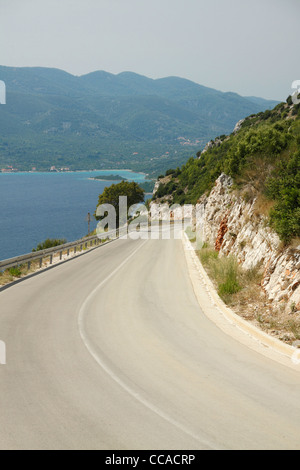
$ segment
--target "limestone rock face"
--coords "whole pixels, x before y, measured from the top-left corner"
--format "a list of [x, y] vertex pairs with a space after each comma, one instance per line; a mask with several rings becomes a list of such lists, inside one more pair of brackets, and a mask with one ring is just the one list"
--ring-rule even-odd
[[153, 191], [153, 195], [155, 195], [158, 190], [159, 187], [161, 183], [158, 179], [155, 183], [155, 185]]
[[[286, 309], [300, 310], [300, 246], [296, 249], [289, 248], [281, 249], [280, 240], [276, 233], [269, 228], [264, 217], [255, 209], [255, 199], [247, 202], [247, 198], [239, 196], [232, 189], [233, 179], [222, 173], [215, 183], [214, 187], [208, 196], [203, 195], [196, 206], [188, 205], [183, 207], [177, 206], [171, 207], [167, 204], [160, 204], [150, 203], [151, 220], [176, 221], [184, 219], [193, 221], [194, 228], [196, 228], [198, 240], [206, 242], [213, 247], [223, 256], [234, 255], [243, 269], [249, 269], [259, 266], [265, 271], [261, 285], [271, 302], [284, 304]], [[156, 189], [161, 184], [157, 183]]]
[[246, 119], [241, 119], [243, 120], [238, 121], [235, 127], [233, 132], [236, 133], [240, 130], [242, 125], [245, 120]]
[[221, 145], [222, 145], [222, 140], [218, 138], [216, 138], [213, 142], [212, 140], [207, 143], [205, 147], [201, 153], [199, 158], [201, 158], [201, 156], [209, 150], [213, 148], [218, 147]]
[[239, 263], [244, 269], [250, 269], [259, 265], [264, 268], [264, 274], [262, 286], [270, 301], [277, 302], [285, 302], [287, 307], [300, 310], [300, 249], [280, 249], [280, 238], [267, 226], [265, 218], [255, 212], [255, 201], [247, 202], [241, 197], [237, 197], [231, 189], [233, 181], [229, 176], [222, 173], [208, 197], [203, 195], [196, 207], [196, 216], [195, 223], [197, 231], [203, 242], [207, 242], [217, 250], [221, 256], [232, 254], [236, 256]]

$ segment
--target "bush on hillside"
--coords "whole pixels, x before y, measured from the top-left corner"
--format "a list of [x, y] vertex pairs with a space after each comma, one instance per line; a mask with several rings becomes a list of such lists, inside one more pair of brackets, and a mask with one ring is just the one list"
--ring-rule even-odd
[[288, 98], [289, 105], [281, 103], [273, 109], [249, 117], [243, 122], [239, 131], [232, 134], [219, 145], [212, 148], [203, 153], [198, 152], [197, 158], [190, 158], [180, 170], [172, 173], [172, 180], [165, 185], [161, 185], [156, 196], [161, 197], [171, 194], [173, 195], [173, 203], [186, 204], [195, 204], [204, 193], [209, 193], [220, 174], [224, 172], [233, 178], [237, 187], [241, 188], [246, 184], [251, 184], [254, 190], [267, 196], [275, 204], [270, 213], [270, 224], [286, 244], [291, 238], [300, 236], [300, 202], [299, 198], [300, 186], [299, 150], [300, 142], [300, 105], [294, 106], [291, 113], [290, 107], [293, 102]]
[[67, 240], [65, 239], [51, 239], [47, 238], [44, 242], [39, 243], [36, 248], [33, 248], [32, 252], [40, 251], [46, 249], [58, 246], [67, 243]]

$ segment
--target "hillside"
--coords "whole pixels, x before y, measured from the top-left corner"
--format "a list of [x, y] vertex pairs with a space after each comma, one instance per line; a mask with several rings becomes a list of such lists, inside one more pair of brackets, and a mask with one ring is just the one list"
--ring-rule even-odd
[[294, 105], [289, 97], [286, 103], [278, 104], [274, 109], [252, 115], [241, 122], [230, 136], [223, 135], [210, 142], [203, 151], [199, 151], [196, 158], [192, 158], [181, 168], [167, 171], [166, 178], [163, 178], [154, 197], [162, 201], [166, 200], [181, 204], [196, 204], [203, 194], [208, 194], [213, 187], [217, 178], [223, 173], [233, 178], [234, 183], [233, 188], [246, 202], [256, 200], [257, 211], [264, 215], [268, 216], [270, 225], [277, 233], [284, 243], [289, 243], [293, 237], [300, 237], [300, 105]]
[[127, 168], [157, 174], [169, 167], [181, 165], [192, 154], [217, 135], [231, 132], [236, 122], [248, 115], [271, 108], [276, 103], [258, 98], [245, 98], [233, 93], [223, 93], [177, 77], [172, 77], [155, 80], [128, 72], [115, 75], [100, 71], [78, 77], [57, 69], [37, 68], [16, 68], [0, 66], [0, 79], [6, 83], [7, 93], [7, 104], [0, 107], [0, 167], [11, 165], [20, 169], [29, 169], [33, 166], [44, 170], [54, 165], [73, 169], [114, 168]]
[[[182, 218], [182, 207], [168, 208], [174, 204], [191, 204], [187, 212], [192, 218], [192, 227], [188, 232], [195, 250], [221, 298], [236, 313], [271, 335], [291, 345], [300, 338], [300, 130], [300, 104], [294, 105], [290, 96], [286, 103], [279, 104], [272, 110], [250, 116], [236, 126], [235, 131], [229, 136], [224, 135], [208, 143], [204, 150], [191, 159], [181, 168], [168, 170], [157, 182], [151, 207], [152, 218], [170, 219], [170, 209], [175, 220]], [[169, 207], [152, 203], [167, 203]]]

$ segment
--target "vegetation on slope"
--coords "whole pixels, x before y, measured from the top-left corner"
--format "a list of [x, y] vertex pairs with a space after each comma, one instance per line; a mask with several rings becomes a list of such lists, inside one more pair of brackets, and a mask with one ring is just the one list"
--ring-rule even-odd
[[259, 195], [268, 209], [270, 225], [276, 230], [282, 240], [287, 243], [294, 237], [300, 237], [300, 104], [294, 105], [290, 96], [285, 103], [280, 103], [272, 110], [268, 110], [246, 118], [240, 125], [240, 129], [228, 136], [223, 135], [215, 140], [205, 152], [199, 152], [196, 158], [191, 158], [183, 167], [168, 171], [169, 178], [167, 184], [160, 186], [154, 198], [163, 199], [167, 197], [174, 203], [185, 204], [190, 203], [195, 204], [204, 193], [208, 193], [212, 188], [215, 181], [223, 172], [233, 177], [236, 189], [243, 190], [244, 198], [253, 199]]
[[62, 245], [67, 243], [67, 240], [65, 239], [49, 239], [49, 238], [44, 241], [38, 244], [37, 247], [32, 249], [32, 252], [40, 251]]

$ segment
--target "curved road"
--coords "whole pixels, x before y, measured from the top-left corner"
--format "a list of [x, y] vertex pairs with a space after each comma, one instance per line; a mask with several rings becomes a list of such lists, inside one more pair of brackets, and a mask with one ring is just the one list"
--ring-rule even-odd
[[0, 449], [11, 449], [261, 449], [300, 449], [300, 373], [282, 365], [250, 349], [226, 334], [204, 315], [193, 291], [182, 243], [178, 240], [118, 240], [33, 277], [0, 292], [0, 339], [7, 343], [7, 364], [0, 366]]

